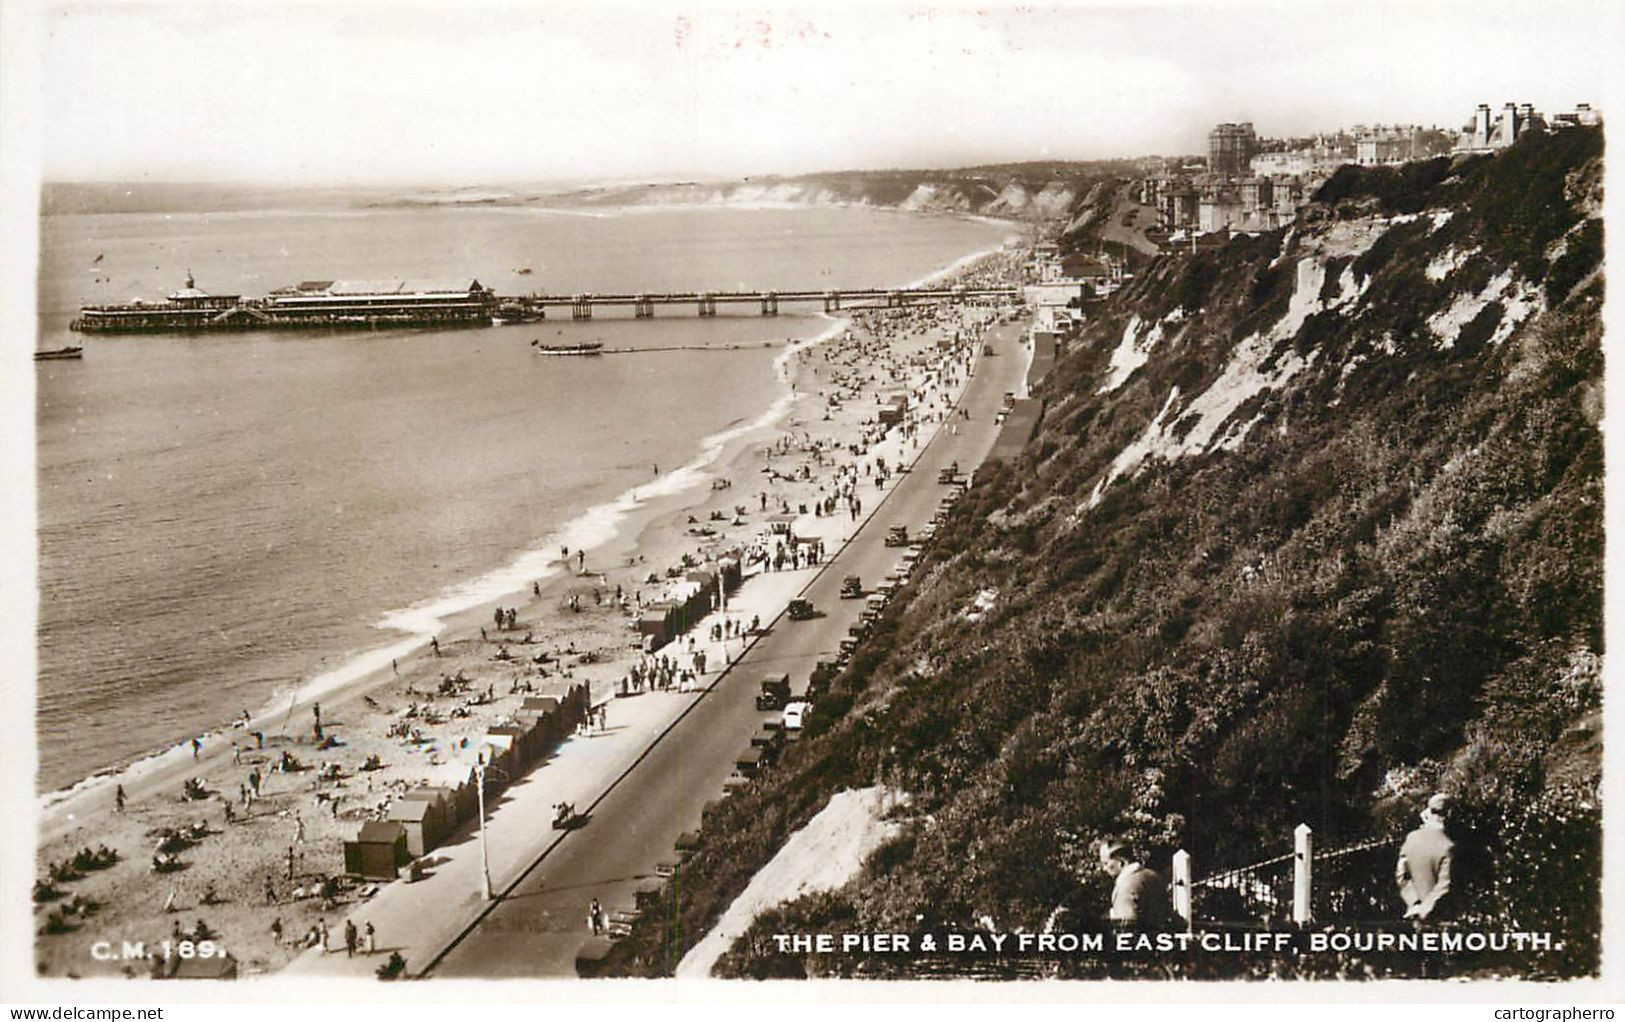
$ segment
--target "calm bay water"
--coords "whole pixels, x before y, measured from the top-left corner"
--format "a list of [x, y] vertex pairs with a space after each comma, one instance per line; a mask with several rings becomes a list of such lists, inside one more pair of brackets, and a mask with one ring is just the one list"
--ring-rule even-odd
[[[589, 509], [696, 457], [705, 438], [760, 416], [781, 394], [766, 341], [815, 335], [829, 324], [818, 316], [733, 314], [706, 321], [675, 307], [651, 322], [617, 318], [468, 330], [81, 337], [65, 329], [79, 303], [159, 297], [181, 285], [189, 268], [206, 291], [255, 295], [306, 278], [475, 277], [505, 293], [902, 284], [1007, 234], [987, 224], [849, 209], [651, 211], [596, 217], [528, 209], [426, 209], [371, 211], [57, 215], [42, 217], [39, 348], [84, 343], [84, 361], [37, 363], [40, 579], [38, 714], [42, 791], [58, 788], [199, 732], [399, 635], [379, 628], [382, 619], [534, 551]], [[531, 339], [603, 341], [609, 347], [742, 344], [739, 350], [654, 352], [594, 359], [536, 358]]]

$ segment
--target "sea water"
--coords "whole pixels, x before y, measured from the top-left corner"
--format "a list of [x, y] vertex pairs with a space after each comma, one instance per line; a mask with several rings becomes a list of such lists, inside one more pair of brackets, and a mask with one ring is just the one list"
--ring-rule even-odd
[[[475, 278], [505, 294], [899, 285], [1003, 239], [1009, 230], [985, 223], [857, 209], [565, 211], [496, 207], [48, 215], [41, 218], [40, 348], [84, 344], [84, 360], [37, 363], [39, 567], [38, 722], [41, 791], [54, 790], [175, 743], [324, 678], [382, 663], [424, 636], [441, 617], [548, 571], [560, 542], [589, 547], [616, 525], [633, 489], [669, 488], [691, 480], [716, 436], [759, 420], [784, 393], [772, 364], [786, 339], [811, 337], [830, 326], [815, 307], [787, 307], [774, 319], [747, 305], [704, 320], [685, 307], [660, 307], [653, 322], [599, 309], [596, 319], [469, 329], [79, 336], [66, 329], [78, 304], [160, 298], [191, 275], [208, 292], [253, 295], [306, 279]], [[704, 348], [585, 358], [534, 356], [531, 341]]]

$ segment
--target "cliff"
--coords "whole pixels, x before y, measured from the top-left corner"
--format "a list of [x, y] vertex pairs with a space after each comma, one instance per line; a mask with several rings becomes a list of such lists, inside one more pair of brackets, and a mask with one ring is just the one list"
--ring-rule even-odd
[[621, 206], [630, 205], [797, 206], [844, 205], [889, 208], [926, 213], [970, 214], [1024, 220], [1069, 220], [1081, 214], [1090, 193], [1101, 181], [1128, 177], [1135, 171], [1127, 160], [1083, 163], [1038, 163], [966, 168], [959, 170], [888, 170], [837, 172], [785, 177], [755, 178], [737, 182], [652, 184], [575, 190], [556, 197], [556, 201], [576, 204]]
[[[622, 971], [666, 972], [781, 843], [839, 789], [881, 782], [908, 795], [910, 818], [847, 888], [801, 899], [759, 920], [718, 966], [727, 975], [911, 975], [910, 959], [780, 954], [772, 932], [1072, 931], [1100, 926], [1110, 882], [1093, 864], [1101, 838], [1129, 838], [1164, 873], [1176, 848], [1192, 853], [1200, 876], [1289, 852], [1293, 827], [1309, 823], [1322, 849], [1378, 841], [1378, 855], [1343, 881], [1369, 893], [1357, 909], [1320, 906], [1329, 921], [1398, 920], [1391, 851], [1432, 791], [1453, 796], [1460, 913], [1477, 928], [1552, 932], [1554, 949], [1448, 958], [1446, 972], [1547, 977], [1595, 973], [1600, 932], [1600, 677], [1603, 555], [1600, 132], [1580, 129], [1529, 137], [1498, 156], [1337, 173], [1292, 228], [1159, 258], [1094, 313], [1038, 391], [1050, 403], [1042, 428], [1019, 460], [981, 473], [870, 640], [832, 684], [801, 741], [766, 783], [725, 803], [663, 907], [616, 950]], [[1062, 958], [1055, 975], [1409, 975], [1416, 961], [1368, 955], [1271, 960], [1231, 955], [1218, 960]], [[1001, 596], [974, 618], [965, 613], [986, 589]]]

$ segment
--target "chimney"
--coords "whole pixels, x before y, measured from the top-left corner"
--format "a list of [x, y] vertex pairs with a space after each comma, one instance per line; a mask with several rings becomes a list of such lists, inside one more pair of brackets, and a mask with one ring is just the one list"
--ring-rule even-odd
[[1499, 144], [1504, 147], [1512, 145], [1516, 141], [1518, 130], [1517, 108], [1514, 103], [1508, 102], [1504, 104], [1502, 119], [1502, 131]]
[[1474, 145], [1478, 148], [1482, 148], [1488, 145], [1490, 125], [1490, 108], [1488, 104], [1481, 103], [1477, 107], [1474, 132]]

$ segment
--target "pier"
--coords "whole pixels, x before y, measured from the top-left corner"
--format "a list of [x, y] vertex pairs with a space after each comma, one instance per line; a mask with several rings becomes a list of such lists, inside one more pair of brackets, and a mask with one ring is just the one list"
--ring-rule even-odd
[[720, 305], [755, 306], [763, 317], [777, 316], [782, 304], [820, 303], [825, 313], [834, 313], [847, 306], [894, 308], [929, 302], [1020, 301], [1020, 292], [1014, 287], [973, 288], [962, 286], [945, 287], [606, 293], [499, 295], [476, 280], [308, 280], [259, 298], [211, 294], [197, 288], [189, 274], [186, 285], [160, 302], [133, 301], [127, 304], [82, 306], [69, 328], [84, 333], [183, 333], [282, 328], [326, 329], [345, 328], [486, 326], [496, 322], [524, 322], [546, 319], [548, 310], [568, 307], [572, 320], [591, 321], [597, 308], [630, 307], [635, 319], [654, 319], [657, 306], [691, 306], [700, 317], [716, 317]]
[[719, 304], [756, 306], [762, 316], [776, 316], [782, 304], [820, 304], [825, 313], [834, 313], [853, 303], [862, 303], [862, 307], [903, 307], [921, 302], [1019, 300], [1020, 292], [1015, 288], [926, 287], [922, 288], [866, 288], [769, 291], [711, 291], [640, 293], [579, 293], [568, 295], [505, 296], [500, 300], [503, 309], [522, 319], [545, 319], [549, 309], [569, 309], [572, 321], [591, 320], [596, 308], [631, 307], [635, 319], [653, 318], [657, 306], [692, 307], [700, 317], [716, 316]]

